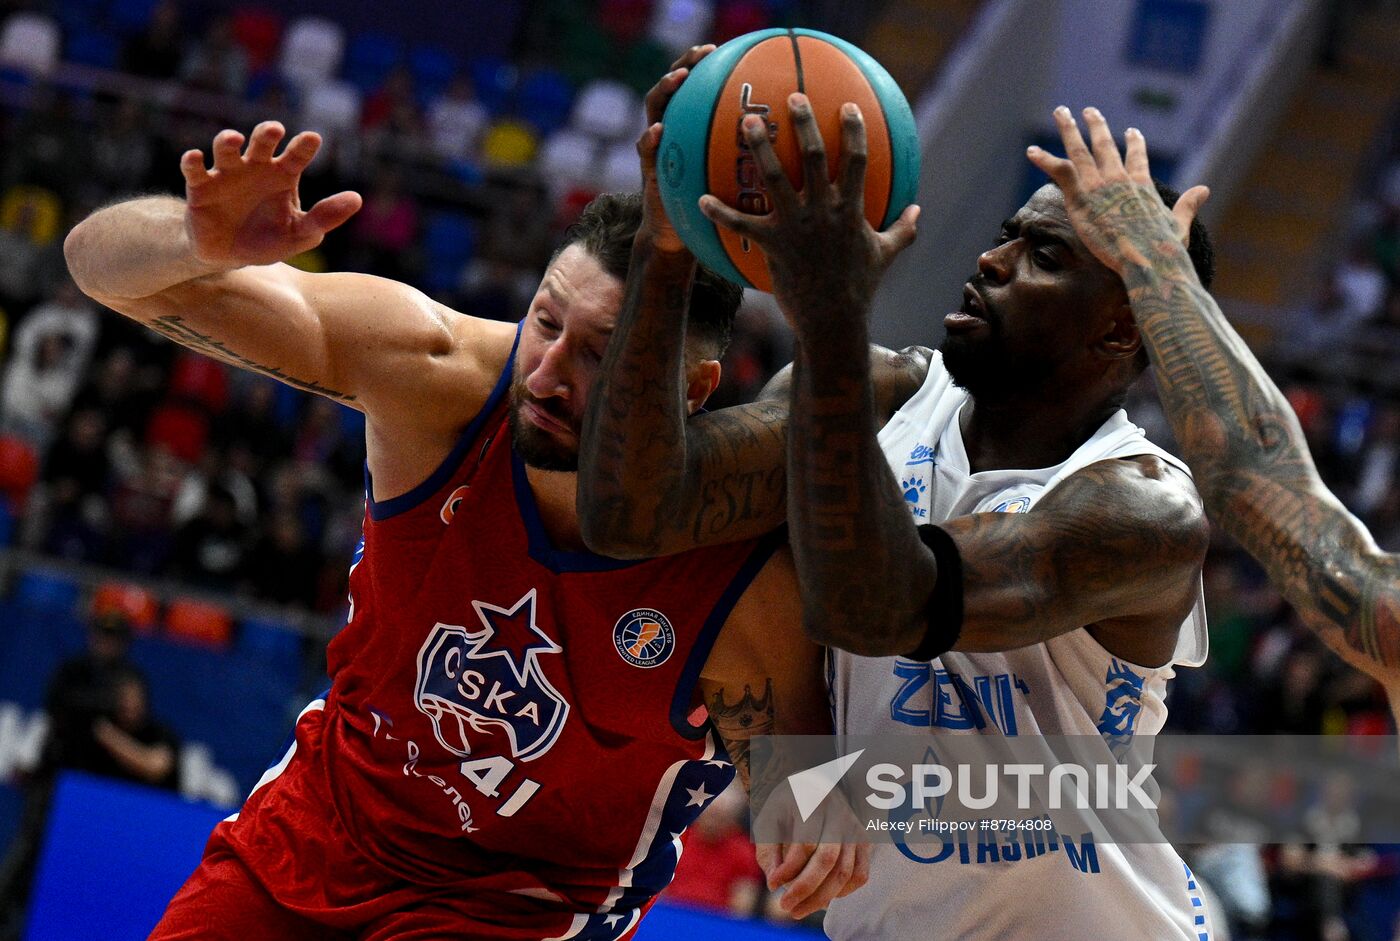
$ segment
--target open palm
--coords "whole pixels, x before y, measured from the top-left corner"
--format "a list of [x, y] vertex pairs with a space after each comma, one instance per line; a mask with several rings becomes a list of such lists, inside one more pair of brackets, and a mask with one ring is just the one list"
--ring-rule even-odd
[[295, 136], [278, 156], [275, 150], [287, 132], [279, 122], [260, 123], [247, 140], [238, 131], [222, 130], [213, 141], [213, 169], [206, 168], [203, 152], [191, 149], [180, 159], [187, 195], [186, 229], [195, 253], [202, 261], [222, 267], [267, 264], [280, 261], [319, 245], [325, 234], [343, 223], [361, 207], [361, 197], [350, 190], [327, 197], [303, 212], [298, 192], [301, 175], [321, 147], [320, 135], [306, 131]]

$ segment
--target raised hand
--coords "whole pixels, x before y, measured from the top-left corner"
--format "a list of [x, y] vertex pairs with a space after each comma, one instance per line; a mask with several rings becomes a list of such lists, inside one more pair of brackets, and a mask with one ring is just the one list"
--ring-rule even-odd
[[1120, 153], [1106, 121], [1097, 108], [1085, 108], [1084, 115], [1093, 149], [1087, 146], [1069, 109], [1062, 105], [1053, 112], [1067, 156], [1060, 159], [1033, 145], [1027, 150], [1029, 160], [1049, 175], [1063, 193], [1068, 214], [1080, 238], [1101, 262], [1122, 276], [1127, 265], [1149, 266], [1162, 253], [1179, 254], [1179, 243], [1186, 242], [1192, 220], [1209, 195], [1207, 187], [1197, 186], [1185, 191], [1170, 212], [1159, 197], [1151, 179], [1145, 140], [1139, 130], [1130, 127], [1125, 134], [1126, 159]]
[[179, 164], [187, 185], [186, 232], [195, 255], [204, 263], [225, 268], [275, 263], [319, 245], [326, 233], [342, 224], [361, 207], [360, 195], [349, 190], [326, 198], [303, 212], [297, 192], [301, 176], [320, 148], [322, 138], [314, 132], [298, 133], [277, 156], [276, 151], [286, 132], [282, 124], [270, 120], [256, 126], [244, 150], [245, 137], [235, 130], [223, 130], [212, 141], [213, 168], [206, 168], [204, 154], [198, 149], [184, 153]]
[[787, 102], [803, 158], [803, 189], [799, 192], [792, 187], [768, 138], [766, 124], [755, 115], [744, 118], [742, 131], [759, 167], [774, 211], [762, 216], [741, 213], [708, 194], [701, 199], [700, 208], [710, 220], [750, 240], [764, 251], [778, 303], [795, 328], [855, 309], [866, 312], [884, 269], [915, 239], [918, 206], [909, 206], [886, 232], [876, 232], [865, 219], [863, 198], [867, 157], [865, 125], [857, 105], [847, 102], [841, 109], [842, 142], [835, 182], [829, 179], [827, 153], [807, 96], [795, 92]]
[[649, 90], [644, 99], [648, 126], [637, 142], [643, 180], [643, 238], [650, 238], [654, 247], [667, 252], [684, 252], [686, 248], [664, 211], [657, 182], [657, 154], [663, 127], [661, 121], [669, 102], [689, 74], [691, 69], [716, 48], [712, 43], [693, 47], [672, 63], [668, 72]]

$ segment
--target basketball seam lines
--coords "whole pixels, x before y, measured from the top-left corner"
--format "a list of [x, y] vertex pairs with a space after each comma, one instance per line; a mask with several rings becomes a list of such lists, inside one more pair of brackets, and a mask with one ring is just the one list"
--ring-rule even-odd
[[801, 54], [797, 35], [794, 29], [789, 28], [787, 32], [791, 43], [794, 56], [797, 84], [797, 89], [799, 93], [805, 94], [805, 85]]

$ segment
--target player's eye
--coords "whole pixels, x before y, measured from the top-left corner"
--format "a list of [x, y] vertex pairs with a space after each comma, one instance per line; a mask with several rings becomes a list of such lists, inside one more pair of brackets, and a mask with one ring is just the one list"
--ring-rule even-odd
[[1060, 266], [1056, 253], [1051, 249], [1043, 248], [1035, 251], [1032, 256], [1036, 264], [1043, 269], [1052, 270], [1056, 269]]

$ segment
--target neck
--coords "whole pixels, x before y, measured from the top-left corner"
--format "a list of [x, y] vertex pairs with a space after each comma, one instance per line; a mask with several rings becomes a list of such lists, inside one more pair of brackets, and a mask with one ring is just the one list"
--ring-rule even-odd
[[555, 548], [567, 551], [581, 551], [585, 549], [581, 536], [576, 504], [577, 486], [577, 473], [545, 470], [526, 465], [526, 475], [537, 505], [542, 523]]
[[1057, 400], [1052, 392], [1027, 401], [986, 403], [973, 398], [961, 412], [960, 426], [971, 472], [1011, 469], [1033, 469], [1053, 466], [1062, 463], [1098, 429], [1119, 407], [1115, 402], [1096, 395], [1093, 401], [1069, 398]]

